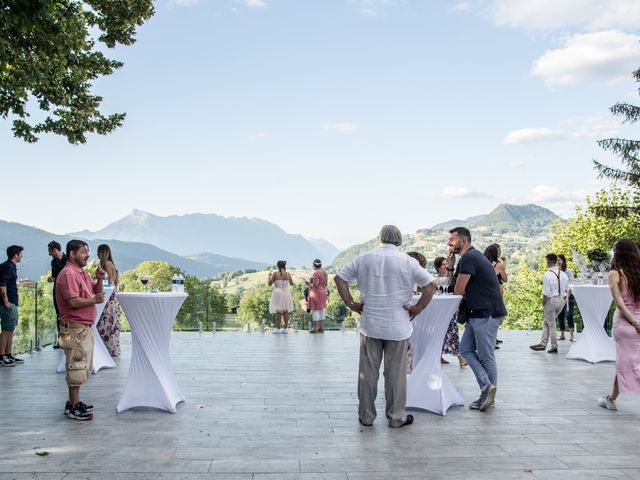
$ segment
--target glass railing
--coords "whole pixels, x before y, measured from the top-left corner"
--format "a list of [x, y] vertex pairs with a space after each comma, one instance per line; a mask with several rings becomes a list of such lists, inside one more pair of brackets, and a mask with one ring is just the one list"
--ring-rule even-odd
[[14, 353], [22, 353], [28, 351], [38, 350], [44, 346], [54, 343], [56, 339], [56, 317], [53, 302], [53, 284], [24, 280], [19, 283], [18, 290], [19, 295], [18, 324], [14, 333], [13, 346]]

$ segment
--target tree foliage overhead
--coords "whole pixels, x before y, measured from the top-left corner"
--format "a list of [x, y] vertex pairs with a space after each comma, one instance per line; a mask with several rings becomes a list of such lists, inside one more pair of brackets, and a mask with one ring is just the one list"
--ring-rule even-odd
[[[91, 93], [92, 81], [101, 76], [109, 75], [123, 63], [107, 58], [100, 50], [104, 47], [113, 48], [118, 44], [129, 45], [135, 42], [136, 27], [141, 25], [154, 14], [152, 0], [55, 0], [8, 0], [0, 5], [0, 115], [4, 118], [13, 118], [13, 134], [28, 142], [36, 142], [40, 133], [52, 133], [65, 136], [71, 144], [86, 143], [86, 133], [108, 134], [121, 125], [125, 117], [124, 112], [104, 116], [99, 109], [102, 98]], [[32, 122], [29, 110], [35, 109], [35, 104], [44, 114], [42, 119]]]
[[[611, 152], [619, 158], [623, 166], [619, 168], [608, 166], [594, 159], [595, 168], [598, 173], [599, 178], [608, 178], [613, 180], [622, 181], [637, 189], [640, 189], [640, 140], [632, 140], [616, 138], [609, 138], [598, 141], [598, 144], [605, 150]], [[609, 109], [613, 115], [619, 117], [623, 117], [623, 123], [633, 124], [640, 120], [640, 107], [638, 106], [626, 103], [618, 103]], [[633, 73], [636, 82], [640, 82], [640, 68]]]

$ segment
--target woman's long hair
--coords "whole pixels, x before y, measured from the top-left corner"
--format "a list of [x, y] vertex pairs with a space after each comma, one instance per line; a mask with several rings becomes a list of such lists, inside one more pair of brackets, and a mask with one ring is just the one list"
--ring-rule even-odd
[[622, 274], [626, 280], [628, 289], [637, 306], [640, 304], [640, 250], [637, 245], [633, 240], [626, 238], [622, 238], [615, 242], [613, 249], [614, 254], [611, 264], [611, 268]]
[[556, 256], [562, 260], [562, 265], [561, 270], [566, 272], [567, 268], [567, 262], [566, 258], [564, 254], [559, 254]]
[[407, 252], [407, 255], [413, 258], [418, 261], [418, 262], [423, 269], [426, 268], [427, 264], [426, 258], [420, 253], [419, 252], [411, 251], [412, 252]]
[[103, 269], [107, 261], [111, 261], [115, 265], [110, 248], [107, 244], [102, 244], [98, 246], [97, 253], [100, 263], [100, 264]]
[[445, 257], [439, 256], [434, 259], [434, 267], [437, 275], [439, 273], [439, 269], [440, 269], [443, 263], [446, 259]]
[[500, 247], [499, 245], [494, 243], [486, 247], [483, 253], [484, 255], [490, 262], [495, 263], [493, 262], [498, 263], [499, 261], [499, 251]]

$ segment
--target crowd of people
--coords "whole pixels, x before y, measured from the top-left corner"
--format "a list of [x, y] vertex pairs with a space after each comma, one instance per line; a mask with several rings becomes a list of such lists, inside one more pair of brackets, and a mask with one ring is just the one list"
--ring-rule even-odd
[[[412, 424], [413, 416], [406, 413], [407, 375], [410, 370], [412, 320], [427, 307], [438, 287], [462, 297], [460, 306], [449, 322], [441, 353], [456, 356], [461, 367], [470, 366], [479, 387], [479, 397], [468, 406], [472, 409], [485, 411], [495, 406], [498, 382], [498, 371], [495, 354], [498, 330], [507, 313], [503, 299], [503, 284], [508, 281], [507, 262], [498, 244], [489, 245], [482, 253], [472, 246], [470, 230], [462, 226], [450, 230], [447, 256], [434, 258], [434, 274], [427, 271], [427, 260], [418, 252], [401, 253], [402, 234], [394, 225], [386, 225], [380, 230], [378, 247], [357, 257], [338, 271], [334, 278], [337, 291], [348, 309], [360, 315], [359, 328], [360, 341], [358, 382], [359, 420], [364, 427], [372, 425], [377, 415], [375, 404], [380, 367], [384, 358], [385, 412], [389, 427], [396, 428]], [[68, 418], [82, 420], [93, 419], [93, 406], [80, 401], [80, 388], [91, 374], [94, 336], [90, 329], [96, 320], [96, 305], [107, 302], [97, 323], [97, 329], [110, 354], [115, 357], [120, 355], [120, 315], [116, 292], [119, 282], [119, 274], [110, 247], [104, 243], [98, 247], [98, 265], [93, 279], [86, 269], [90, 256], [89, 245], [81, 240], [70, 240], [63, 254], [60, 243], [53, 241], [48, 244], [52, 272], [46, 281], [52, 283], [58, 334], [54, 348], [64, 349], [68, 395], [64, 411]], [[616, 306], [613, 334], [616, 345], [615, 375], [611, 392], [598, 399], [598, 405], [614, 411], [619, 394], [640, 394], [640, 250], [633, 240], [622, 238], [613, 245], [609, 286]], [[545, 351], [550, 342], [548, 353], [558, 354], [558, 340], [564, 340], [567, 322], [571, 341], [575, 341], [573, 313], [574, 299], [569, 288], [573, 275], [564, 256], [551, 253], [546, 256], [547, 269], [543, 274], [542, 302], [544, 315], [541, 341], [529, 347], [535, 351]], [[23, 258], [23, 247], [12, 244], [7, 250], [7, 260], [0, 264], [0, 366], [12, 367], [25, 361], [13, 355], [13, 334], [18, 322], [19, 299], [17, 266]], [[273, 287], [268, 310], [275, 315], [274, 333], [288, 333], [289, 313], [295, 310], [290, 288], [294, 280], [281, 259], [269, 275], [268, 284]], [[313, 263], [313, 274], [306, 279], [306, 307], [312, 318], [311, 333], [323, 333], [325, 328], [329, 276], [317, 258]], [[360, 295], [358, 302], [353, 297], [349, 284], [357, 284]], [[105, 299], [105, 284], [113, 288]], [[459, 332], [461, 323], [465, 328], [461, 339]]]

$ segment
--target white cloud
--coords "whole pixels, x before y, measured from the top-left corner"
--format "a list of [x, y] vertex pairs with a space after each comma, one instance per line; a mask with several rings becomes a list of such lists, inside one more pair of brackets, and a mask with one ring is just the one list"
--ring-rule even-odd
[[565, 135], [563, 131], [546, 128], [524, 128], [509, 132], [504, 139], [504, 143], [509, 145], [516, 144], [537, 143], [552, 140], [562, 139]]
[[[234, 0], [235, 3], [244, 6], [251, 8], [266, 8], [267, 4], [266, 0]], [[235, 8], [236, 7], [232, 8], [232, 12], [236, 13], [239, 11]]]
[[[636, 0], [492, 0], [488, 3], [481, 0], [476, 0], [476, 5], [487, 12], [497, 24], [530, 30], [555, 30], [575, 27], [592, 31], [608, 29], [628, 29], [637, 30], [640, 23], [640, 2]], [[468, 1], [460, 3], [468, 4]]]
[[631, 73], [635, 70], [640, 62], [640, 36], [628, 34], [618, 31], [604, 31], [592, 33], [572, 35], [564, 38], [564, 47], [548, 51], [535, 62], [532, 71], [533, 75], [541, 77], [547, 85], [570, 85], [585, 82], [592, 82], [615, 83], [622, 81], [632, 81]]
[[594, 138], [598, 139], [608, 137], [620, 136], [622, 127], [620, 121], [607, 112], [595, 114], [587, 117], [582, 117], [574, 119], [570, 119], [563, 122], [569, 132], [570, 131], [572, 136], [576, 138]]
[[525, 165], [526, 167], [526, 162], [522, 161], [513, 161], [509, 163], [512, 168], [523, 168]]
[[322, 126], [323, 129], [333, 131], [340, 133], [352, 133], [357, 129], [357, 125], [353, 123], [347, 122], [338, 122], [336, 123], [324, 123]]
[[173, 6], [182, 7], [189, 7], [194, 6], [199, 4], [199, 0], [169, 0], [169, 4]]
[[561, 123], [562, 129], [540, 128], [525, 128], [509, 132], [504, 139], [504, 143], [510, 145], [521, 144], [540, 143], [549, 141], [575, 139], [599, 139], [619, 136], [624, 134], [622, 125], [619, 120], [611, 116], [611, 114], [602, 112], [589, 116], [563, 120]]
[[442, 196], [446, 198], [474, 198], [478, 199], [487, 198], [494, 198], [494, 196], [488, 193], [476, 190], [473, 190], [466, 187], [460, 187], [448, 186], [443, 189]]
[[582, 185], [550, 185], [542, 184], [535, 186], [526, 201], [541, 205], [551, 209], [556, 213], [562, 216], [567, 216], [573, 214], [577, 205], [583, 205], [587, 196], [592, 196], [597, 192], [608, 185], [604, 180], [598, 180]]
[[473, 2], [468, 0], [460, 0], [453, 6], [453, 10], [463, 12], [467, 12], [472, 10], [473, 8]]

